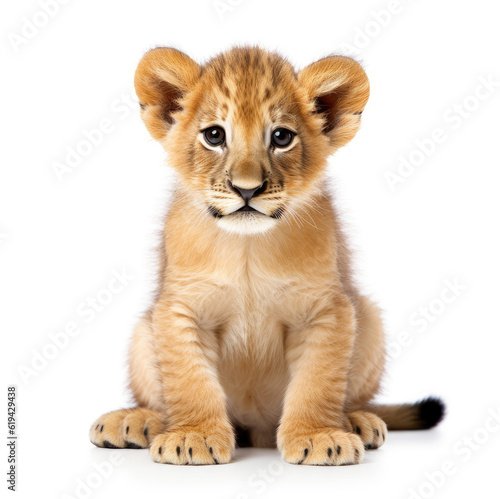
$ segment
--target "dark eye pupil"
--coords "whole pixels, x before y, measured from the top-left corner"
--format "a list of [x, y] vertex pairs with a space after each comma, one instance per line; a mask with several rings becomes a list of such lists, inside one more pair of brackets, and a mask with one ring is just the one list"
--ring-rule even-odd
[[290, 131], [284, 128], [279, 128], [273, 132], [272, 138], [272, 142], [274, 146], [282, 148], [288, 146], [291, 142], [293, 138], [294, 134]]
[[222, 145], [225, 139], [225, 134], [224, 130], [220, 127], [211, 127], [206, 129], [204, 133], [205, 140], [211, 145], [215, 146]]

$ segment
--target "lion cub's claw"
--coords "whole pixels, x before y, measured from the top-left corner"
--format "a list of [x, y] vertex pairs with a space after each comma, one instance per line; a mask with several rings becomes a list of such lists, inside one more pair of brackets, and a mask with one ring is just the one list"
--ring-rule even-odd
[[149, 447], [149, 442], [159, 433], [163, 430], [164, 426], [159, 413], [147, 409], [139, 408], [114, 411], [104, 415], [94, 422], [90, 430], [90, 439], [93, 444], [99, 447], [110, 448], [124, 448], [137, 449]]
[[376, 449], [383, 445], [385, 441], [387, 432], [387, 427], [385, 423], [381, 418], [374, 414], [366, 411], [355, 411], [347, 415], [354, 432], [360, 436], [366, 449]]
[[279, 446], [283, 459], [289, 463], [294, 464], [317, 465], [337, 465], [358, 464], [363, 460], [364, 454], [364, 446], [360, 437], [356, 434], [350, 433], [337, 429], [324, 428], [299, 432], [291, 432], [281, 433], [279, 437]]
[[150, 451], [152, 460], [158, 463], [183, 465], [185, 464], [198, 465], [221, 464], [230, 462], [235, 445], [234, 435], [231, 429], [212, 425], [200, 425], [198, 426], [182, 426], [174, 430], [160, 434], [152, 441]]

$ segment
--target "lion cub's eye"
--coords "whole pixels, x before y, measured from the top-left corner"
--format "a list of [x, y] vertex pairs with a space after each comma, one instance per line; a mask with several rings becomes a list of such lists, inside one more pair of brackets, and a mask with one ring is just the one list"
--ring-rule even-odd
[[210, 127], [203, 131], [204, 136], [205, 140], [209, 145], [214, 146], [220, 146], [224, 144], [225, 140], [225, 133], [224, 129], [218, 126], [213, 126], [215, 127]]
[[271, 141], [272, 145], [279, 148], [284, 148], [288, 146], [292, 141], [295, 135], [295, 133], [285, 128], [279, 128], [274, 130], [272, 134]]

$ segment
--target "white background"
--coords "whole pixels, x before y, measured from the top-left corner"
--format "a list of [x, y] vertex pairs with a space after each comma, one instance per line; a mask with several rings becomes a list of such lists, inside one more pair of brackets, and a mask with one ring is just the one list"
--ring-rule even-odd
[[[499, 426], [487, 425], [490, 410], [499, 413], [498, 325], [499, 241], [499, 144], [500, 86], [498, 8], [494, 1], [422, 0], [380, 1], [302, 1], [222, 0], [221, 4], [236, 4], [220, 16], [212, 1], [167, 1], [71, 0], [21, 43], [26, 19], [43, 23], [38, 1], [24, 0], [2, 6], [1, 79], [0, 278], [3, 408], [8, 384], [18, 384], [18, 498], [85, 497], [78, 484], [89, 481], [88, 497], [200, 497], [236, 499], [278, 497], [375, 497], [388, 498], [431, 497], [454, 498], [481, 495], [480, 488], [497, 493]], [[127, 345], [135, 322], [150, 300], [155, 281], [154, 248], [172, 181], [161, 147], [150, 139], [135, 105], [122, 104], [133, 92], [133, 72], [144, 51], [157, 45], [174, 45], [201, 62], [236, 43], [255, 43], [281, 52], [300, 68], [329, 53], [354, 54], [369, 74], [372, 92], [358, 137], [331, 160], [330, 174], [356, 254], [356, 266], [362, 291], [372, 294], [385, 311], [388, 339], [396, 353], [387, 368], [382, 401], [412, 401], [432, 393], [445, 398], [449, 415], [440, 427], [428, 432], [391, 433], [383, 449], [368, 453], [363, 465], [337, 468], [299, 467], [282, 463], [277, 451], [252, 449], [238, 452], [234, 462], [226, 466], [181, 467], [153, 464], [147, 451], [96, 449], [88, 440], [88, 427], [102, 413], [130, 405], [126, 374]], [[104, 118], [112, 128], [81, 162], [59, 180], [53, 164], [64, 163], [68, 147], [76, 147]], [[415, 140], [427, 142], [439, 127], [446, 137], [391, 191], [385, 174], [396, 171], [402, 157], [420, 158]], [[124, 270], [133, 278], [94, 318], [85, 312], [88, 297], [103, 296], [114, 271]], [[75, 322], [80, 332], [54, 353], [52, 338]], [[105, 479], [95, 475], [95, 466], [113, 456], [119, 461]], [[439, 478], [439, 487], [424, 483], [449, 460], [454, 474]], [[448, 280], [462, 287], [447, 304], [439, 300]], [[489, 92], [480, 88], [481, 101], [473, 97], [482, 79], [498, 82]], [[426, 321], [415, 322], [421, 306], [435, 311]], [[19, 371], [35, 362], [36, 370], [23, 378]], [[394, 341], [406, 332], [406, 343], [397, 350]], [[459, 118], [457, 106], [466, 105], [468, 117]], [[43, 363], [40, 357], [44, 352], [53, 358]], [[464, 441], [470, 435], [474, 451]]]

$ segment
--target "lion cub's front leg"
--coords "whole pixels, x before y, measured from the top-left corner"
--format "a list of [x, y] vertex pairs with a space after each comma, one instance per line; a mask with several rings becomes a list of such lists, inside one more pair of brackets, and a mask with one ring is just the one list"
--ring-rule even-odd
[[360, 437], [350, 431], [351, 427], [343, 412], [344, 396], [347, 383], [347, 375], [354, 339], [354, 310], [348, 299], [340, 295], [312, 307], [318, 311], [308, 321], [304, 328], [291, 328], [287, 346], [287, 360], [290, 366], [291, 380], [286, 394], [283, 414], [278, 433], [278, 446], [285, 461], [294, 464], [329, 465], [352, 464], [358, 463], [363, 459], [364, 446]]
[[167, 431], [155, 437], [150, 446], [151, 457], [155, 462], [173, 464], [211, 464], [226, 463], [230, 461], [235, 445], [234, 433], [226, 412], [223, 391], [217, 378], [215, 365], [217, 356], [215, 349], [201, 340], [201, 334], [210, 334], [199, 330], [188, 311], [184, 311], [180, 304], [175, 304], [157, 312], [154, 323], [158, 365], [162, 384], [167, 418]]

